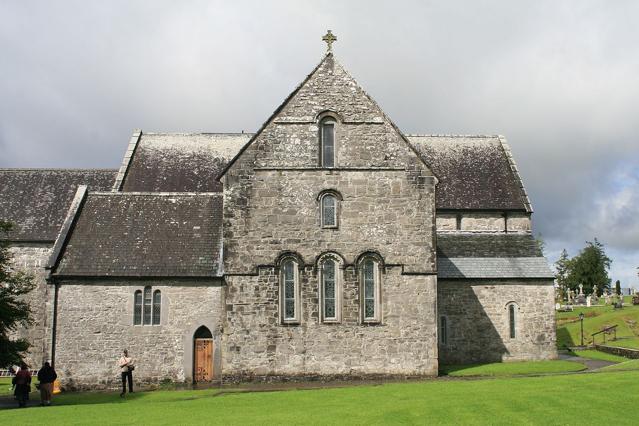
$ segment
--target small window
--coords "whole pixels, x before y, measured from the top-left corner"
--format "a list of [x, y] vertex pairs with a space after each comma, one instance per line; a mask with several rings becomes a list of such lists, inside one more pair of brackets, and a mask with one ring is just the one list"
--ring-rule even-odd
[[285, 259], [281, 265], [281, 315], [283, 323], [294, 323], [299, 322], [299, 312], [300, 308], [299, 299], [299, 275], [297, 262], [292, 259]]
[[331, 118], [322, 119], [320, 126], [321, 152], [321, 166], [327, 168], [333, 168], [335, 165], [335, 128], [336, 122]]
[[334, 195], [330, 194], [325, 194], [321, 199], [321, 205], [322, 211], [321, 213], [322, 227], [330, 228], [337, 227], [337, 199]]
[[134, 325], [141, 325], [142, 323], [142, 292], [141, 290], [137, 290], [134, 294]]
[[379, 263], [371, 258], [365, 258], [361, 264], [361, 282], [362, 318], [363, 322], [379, 322], [381, 318], [380, 305], [380, 288]]
[[143, 318], [143, 325], [150, 325], [152, 317], [152, 294], [151, 287], [145, 287], [144, 290]]
[[509, 322], [509, 330], [511, 340], [516, 338], [516, 309], [515, 304], [511, 304], [508, 306]]
[[441, 316], [440, 319], [440, 342], [443, 344], [447, 344], [448, 338], [448, 330], [447, 319], [445, 316]]
[[326, 320], [336, 320], [336, 268], [336, 261], [329, 259], [323, 263], [322, 274], [323, 305], [323, 318]]
[[160, 324], [161, 312], [161, 294], [160, 290], [155, 290], [153, 294], [153, 320], [152, 324], [154, 325], [158, 325]]

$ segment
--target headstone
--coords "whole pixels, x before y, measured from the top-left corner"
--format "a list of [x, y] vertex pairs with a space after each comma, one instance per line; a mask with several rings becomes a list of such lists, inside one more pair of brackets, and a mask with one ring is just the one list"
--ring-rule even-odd
[[586, 299], [586, 306], [589, 307], [591, 306], [591, 300], [592, 300], [591, 296], [587, 296]]
[[575, 293], [574, 290], [570, 289], [568, 293], [568, 302], [569, 304], [573, 304], [574, 302]]
[[579, 284], [579, 295], [583, 295], [583, 284]]

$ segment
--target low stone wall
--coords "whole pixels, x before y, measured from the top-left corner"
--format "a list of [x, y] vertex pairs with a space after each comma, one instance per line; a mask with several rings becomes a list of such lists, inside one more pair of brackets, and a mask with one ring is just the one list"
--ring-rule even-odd
[[609, 346], [605, 345], [593, 345], [597, 350], [615, 355], [621, 356], [632, 359], [639, 359], [639, 350], [627, 348]]

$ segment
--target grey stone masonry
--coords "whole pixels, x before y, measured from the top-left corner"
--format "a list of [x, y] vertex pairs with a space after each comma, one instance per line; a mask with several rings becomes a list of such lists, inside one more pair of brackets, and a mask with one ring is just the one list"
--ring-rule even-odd
[[[123, 349], [127, 348], [135, 361], [134, 379], [137, 384], [156, 383], [166, 379], [176, 382], [192, 382], [193, 366], [193, 334], [202, 325], [209, 328], [216, 340], [219, 371], [219, 337], [222, 326], [222, 281], [212, 279], [208, 281], [200, 280], [154, 280], [120, 281], [113, 280], [65, 281], [59, 284], [55, 362], [63, 387], [70, 389], [93, 389], [116, 388], [120, 381], [117, 362]], [[135, 290], [141, 290], [146, 286], [151, 286], [153, 291], [160, 290], [162, 296], [160, 325], [133, 325], [134, 295]]]
[[[445, 317], [447, 326], [445, 343], [441, 341], [443, 335], [440, 328], [439, 358], [440, 364], [461, 364], [481, 362], [519, 360], [543, 360], [556, 358], [556, 340], [554, 304], [554, 289], [552, 280], [462, 280], [451, 281], [438, 279], [438, 314], [441, 327], [441, 317]], [[510, 338], [509, 312], [507, 306], [511, 303], [515, 305], [515, 338]]]

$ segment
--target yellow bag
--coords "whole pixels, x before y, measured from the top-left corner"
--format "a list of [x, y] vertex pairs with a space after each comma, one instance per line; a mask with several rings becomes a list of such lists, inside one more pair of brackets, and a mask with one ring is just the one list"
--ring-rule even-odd
[[59, 380], [56, 379], [54, 382], [53, 387], [53, 394], [57, 394], [61, 393], [60, 383]]

